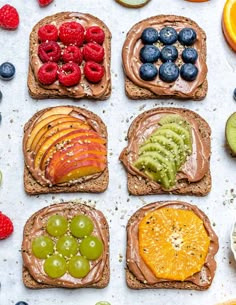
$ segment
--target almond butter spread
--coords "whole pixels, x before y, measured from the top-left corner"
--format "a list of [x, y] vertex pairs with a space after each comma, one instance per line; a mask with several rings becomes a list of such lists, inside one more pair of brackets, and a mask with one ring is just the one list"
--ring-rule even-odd
[[[47, 17], [40, 21], [34, 28], [31, 34], [30, 39], [30, 65], [35, 78], [37, 79], [38, 71], [42, 64], [42, 63], [38, 56], [38, 49], [39, 45], [38, 34], [38, 29], [42, 26], [47, 24], [51, 24], [55, 25], [58, 29], [62, 23], [75, 21], [81, 24], [85, 29], [92, 26], [97, 26], [101, 27], [104, 31], [106, 36], [103, 45], [105, 52], [104, 59], [102, 63], [104, 67], [105, 72], [103, 78], [99, 83], [95, 84], [88, 82], [84, 76], [82, 67], [81, 71], [82, 75], [80, 83], [76, 86], [68, 87], [61, 86], [58, 80], [51, 85], [45, 86], [38, 81], [38, 85], [48, 90], [55, 90], [59, 92], [61, 96], [69, 96], [75, 98], [80, 98], [84, 96], [90, 97], [97, 98], [103, 97], [109, 89], [110, 83], [110, 45], [111, 35], [109, 30], [103, 22], [97, 18], [91, 15], [74, 12], [64, 12], [51, 16]], [[64, 45], [58, 41], [63, 53]], [[84, 63], [82, 63], [83, 68]]]
[[[177, 180], [185, 179], [190, 182], [197, 182], [203, 178], [209, 170], [209, 162], [211, 150], [208, 140], [203, 138], [199, 129], [199, 121], [191, 115], [189, 110], [184, 111], [176, 108], [157, 108], [146, 112], [137, 117], [130, 127], [128, 137], [128, 146], [121, 152], [120, 159], [130, 174], [147, 178], [147, 176], [132, 165], [137, 158], [140, 145], [144, 143], [147, 139], [158, 127], [158, 122], [160, 118], [168, 114], [179, 114], [190, 124], [192, 137], [192, 153], [177, 174]], [[161, 186], [156, 181], [151, 181], [155, 188], [160, 188]], [[176, 190], [178, 186], [174, 186], [171, 190]]]
[[[182, 98], [186, 98], [191, 97], [197, 88], [201, 87], [206, 78], [207, 73], [205, 41], [206, 39], [204, 32], [195, 22], [187, 18], [169, 15], [161, 15], [156, 17], [152, 17], [142, 21], [133, 26], [127, 35], [123, 48], [122, 55], [124, 71], [127, 77], [135, 84], [140, 87], [148, 89], [157, 95], [166, 96], [177, 95]], [[193, 28], [197, 34], [197, 38], [192, 47], [195, 48], [198, 53], [198, 58], [195, 65], [197, 66], [199, 72], [197, 77], [194, 81], [188, 82], [179, 77], [175, 82], [169, 83], [164, 82], [158, 77], [152, 81], [145, 81], [140, 78], [139, 74], [139, 70], [142, 63], [139, 57], [140, 49], [144, 46], [140, 38], [144, 29], [148, 27], [153, 27], [159, 32], [162, 28], [167, 26], [173, 27], [178, 34], [182, 28], [189, 27]], [[178, 41], [175, 45], [179, 52], [179, 56], [177, 59], [176, 64], [180, 67], [183, 63], [181, 56], [182, 51], [185, 49]], [[154, 64], [159, 68], [161, 61], [159, 60]], [[162, 43], [158, 42], [155, 45], [160, 48]]]
[[[76, 288], [89, 286], [100, 281], [104, 274], [104, 268], [109, 266], [109, 234], [107, 221], [101, 212], [91, 207], [82, 204], [70, 203], [64, 203], [62, 204], [55, 204], [47, 207], [35, 213], [27, 222], [24, 229], [24, 233], [22, 245], [22, 253], [24, 268], [26, 268], [30, 274], [38, 283], [45, 284], [56, 287]], [[104, 248], [102, 256], [94, 261], [90, 261], [90, 271], [85, 278], [74, 278], [69, 273], [65, 273], [61, 278], [54, 279], [49, 277], [44, 271], [43, 265], [44, 261], [43, 259], [39, 259], [34, 256], [32, 252], [32, 242], [35, 237], [43, 235], [48, 235], [45, 229], [48, 218], [55, 214], [64, 216], [70, 221], [75, 216], [81, 214], [90, 217], [94, 225], [93, 235], [98, 237], [102, 241]]]
[[140, 222], [147, 212], [148, 212], [165, 207], [168, 207], [178, 209], [185, 209], [193, 211], [199, 218], [203, 221], [205, 229], [210, 239], [210, 244], [209, 249], [204, 265], [201, 270], [201, 271], [186, 279], [185, 282], [190, 282], [200, 287], [205, 287], [209, 286], [213, 279], [215, 274], [216, 264], [214, 257], [217, 252], [219, 247], [218, 243], [218, 239], [215, 233], [212, 228], [209, 220], [206, 215], [195, 206], [184, 202], [176, 201], [168, 201], [164, 202], [157, 202], [149, 204], [138, 210], [130, 219], [128, 223], [127, 230], [127, 253], [126, 251], [127, 266], [130, 272], [134, 275], [136, 279], [143, 283], [147, 285], [154, 285], [158, 283], [166, 282], [168, 280], [161, 278], [156, 278], [152, 272], [142, 259], [139, 253], [138, 231], [138, 227]]

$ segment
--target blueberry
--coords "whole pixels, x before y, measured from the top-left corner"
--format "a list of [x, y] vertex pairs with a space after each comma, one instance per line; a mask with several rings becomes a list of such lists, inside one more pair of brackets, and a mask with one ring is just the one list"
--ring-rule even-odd
[[0, 102], [2, 99], [2, 92], [0, 90]]
[[236, 101], [236, 87], [233, 92], [233, 97]]
[[179, 33], [178, 39], [181, 44], [184, 45], [189, 46], [193, 45], [196, 40], [197, 36], [195, 30], [191, 28], [186, 28], [182, 29]]
[[144, 44], [151, 44], [157, 42], [158, 38], [158, 31], [155, 29], [150, 27], [145, 29], [144, 29], [143, 33], [142, 31], [141, 39]]
[[197, 51], [193, 48], [186, 48], [182, 53], [182, 58], [185, 63], [190, 63], [194, 64], [196, 61], [198, 57], [198, 55]]
[[27, 305], [29, 304], [23, 301], [20, 301], [15, 304], [16, 305]]
[[161, 54], [160, 57], [162, 61], [163, 62], [170, 61], [175, 62], [178, 56], [178, 51], [175, 46], [169, 45], [171, 46], [166, 46], [161, 50]]
[[0, 69], [0, 78], [4, 80], [10, 80], [14, 77], [15, 73], [15, 69], [14, 65], [9, 62], [3, 62], [5, 63], [1, 64]]
[[146, 81], [150, 81], [155, 79], [158, 73], [158, 68], [157, 70], [156, 66], [151, 63], [144, 63], [146, 64], [142, 64], [140, 68], [139, 73], [141, 78]]
[[178, 37], [178, 35], [175, 29], [171, 27], [164, 27], [166, 28], [162, 28], [160, 32], [160, 36], [159, 38], [162, 43], [166, 45], [170, 45], [175, 43], [177, 41]]
[[179, 69], [176, 64], [175, 64], [171, 62], [166, 62], [160, 66], [159, 73], [160, 79], [165, 82], [172, 82], [176, 80], [179, 76]]
[[191, 81], [195, 80], [198, 74], [198, 68], [194, 65], [190, 63], [189, 63], [182, 65], [182, 66], [180, 70], [180, 74], [183, 79], [187, 81]]
[[160, 52], [158, 48], [156, 46], [152, 45], [145, 45], [145, 46], [141, 48], [140, 53], [140, 58], [143, 63], [152, 63], [157, 61], [160, 56]]

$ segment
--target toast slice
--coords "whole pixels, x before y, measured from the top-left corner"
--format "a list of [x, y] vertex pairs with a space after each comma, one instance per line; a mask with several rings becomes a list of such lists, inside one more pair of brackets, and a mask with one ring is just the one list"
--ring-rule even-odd
[[[46, 17], [41, 20], [34, 26], [30, 35], [29, 48], [29, 58], [28, 81], [28, 89], [31, 96], [35, 99], [58, 98], [71, 98], [77, 100], [83, 98], [102, 100], [109, 98], [111, 91], [110, 61], [111, 55], [111, 34], [107, 26], [99, 19], [89, 14], [86, 14], [74, 12], [63, 12], [50, 16]], [[84, 61], [80, 67], [82, 74], [81, 80], [79, 84], [74, 86], [68, 87], [63, 86], [57, 81], [50, 85], [44, 85], [38, 81], [37, 73], [39, 68], [42, 64], [38, 56], [38, 48], [39, 44], [38, 33], [39, 28], [47, 24], [53, 24], [57, 26], [57, 28], [64, 22], [71, 22], [74, 21], [80, 23], [85, 29], [90, 26], [98, 26], [105, 32], [105, 40], [103, 44], [105, 52], [104, 58], [102, 64], [104, 67], [105, 72], [102, 80], [97, 83], [92, 83], [86, 80], [83, 71]], [[60, 46], [64, 48], [63, 44], [59, 41]], [[59, 66], [63, 64], [60, 60]]]
[[[207, 78], [207, 67], [206, 62], [207, 56], [206, 39], [206, 35], [203, 29], [199, 27], [197, 23], [190, 19], [182, 16], [168, 15], [157, 15], [141, 21], [133, 26], [128, 33], [123, 46], [122, 54], [123, 66], [125, 77], [125, 91], [127, 96], [131, 99], [137, 100], [140, 99], [167, 99], [171, 98], [180, 99], [185, 99], [202, 100], [206, 96], [208, 88]], [[139, 74], [139, 69], [142, 63], [139, 57], [139, 52], [143, 44], [140, 38], [142, 33], [145, 28], [152, 27], [159, 31], [166, 26], [175, 28], [178, 33], [183, 27], [193, 28], [197, 34], [197, 40], [191, 47], [195, 48], [198, 53], [198, 58], [195, 64], [198, 68], [199, 73], [196, 79], [190, 82], [184, 81], [180, 75], [176, 81], [169, 83], [163, 81], [162, 82], [158, 75], [153, 81], [146, 81], [142, 80]], [[175, 63], [178, 67], [182, 66], [183, 62], [181, 54], [185, 47], [177, 41], [174, 45], [178, 51], [178, 57]], [[158, 61], [154, 63], [159, 72], [160, 65], [163, 64], [159, 58]], [[154, 43], [159, 49], [161, 51], [163, 44], [159, 41]]]
[[[212, 228], [208, 218], [197, 206], [191, 205], [185, 202], [177, 201], [162, 201], [158, 202], [152, 203], [141, 208], [132, 215], [127, 224], [127, 247], [126, 258], [127, 262], [126, 275], [126, 281], [129, 288], [134, 289], [158, 289], [162, 288], [173, 289], [181, 289], [204, 290], [208, 289], [212, 283], [216, 269], [216, 263], [214, 258], [219, 248], [218, 238]], [[143, 218], [150, 212], [161, 208], [178, 209], [193, 211], [196, 216], [201, 219], [201, 220], [210, 240], [210, 242], [207, 255], [200, 271], [195, 273], [183, 280], [171, 280], [155, 276], [153, 272], [140, 255], [139, 240], [138, 234], [139, 230], [138, 227]], [[178, 258], [173, 266], [178, 266]], [[165, 255], [163, 255], [163, 260], [165, 260]], [[160, 234], [164, 233], [160, 230]], [[167, 224], [166, 220], [165, 224]]]
[[[85, 204], [72, 202], [65, 202], [67, 203], [54, 204], [44, 208], [33, 214], [27, 221], [24, 227], [22, 247], [23, 266], [22, 273], [23, 282], [26, 287], [32, 289], [38, 289], [62, 287], [65, 288], [103, 288], [108, 285], [110, 278], [109, 251], [109, 226], [103, 214], [94, 208]], [[94, 220], [95, 226], [95, 231], [100, 230], [100, 234], [104, 244], [104, 252], [101, 258], [96, 261], [98, 265], [100, 261], [101, 266], [95, 275], [96, 278], [88, 281], [84, 280], [84, 283], [76, 278], [74, 283], [70, 282], [63, 282], [63, 279], [48, 279], [46, 274], [42, 275], [46, 282], [37, 279], [37, 272], [31, 271], [35, 269], [31, 266], [35, 261], [35, 257], [33, 262], [31, 256], [32, 256], [31, 243], [35, 236], [34, 233], [38, 230], [37, 226], [37, 222], [40, 218], [40, 224], [43, 219], [42, 217], [48, 218], [50, 214], [54, 212], [63, 215], [67, 214], [70, 217], [81, 214], [86, 215]]]
[[[67, 183], [57, 184], [45, 183], [39, 179], [40, 172], [35, 174], [33, 166], [30, 162], [30, 156], [31, 152], [27, 150], [27, 140], [33, 128], [40, 118], [46, 115], [48, 111], [53, 112], [58, 114], [61, 110], [57, 109], [62, 109], [68, 112], [75, 113], [75, 117], [76, 116], [82, 117], [93, 125], [96, 130], [96, 127], [99, 134], [106, 142], [105, 147], [107, 147], [107, 130], [105, 125], [101, 118], [92, 112], [82, 108], [73, 106], [61, 106], [57, 107], [53, 107], [44, 109], [34, 114], [32, 118], [26, 123], [24, 128], [23, 151], [25, 160], [24, 173], [24, 188], [26, 193], [30, 195], [35, 195], [47, 193], [60, 193], [85, 192], [98, 193], [103, 192], [107, 189], [109, 181], [109, 173], [107, 165], [104, 170], [99, 173], [94, 175], [90, 175], [84, 178], [79, 179], [73, 183]], [[51, 125], [49, 121], [48, 126]]]
[[[163, 194], [173, 194], [186, 195], [205, 196], [210, 192], [212, 183], [211, 182], [210, 163], [211, 143], [210, 139], [211, 133], [210, 125], [198, 114], [190, 110], [178, 108], [171, 108], [160, 107], [145, 112], [139, 115], [131, 124], [128, 133], [128, 146], [121, 152], [120, 159], [127, 170], [128, 190], [130, 194], [138, 196], [142, 195]], [[151, 180], [146, 176], [140, 175], [140, 172], [135, 172], [130, 168], [129, 155], [131, 150], [129, 146], [136, 135], [136, 132], [140, 126], [146, 119], [162, 113], [173, 113], [182, 116], [191, 122], [195, 124], [195, 129], [199, 135], [202, 145], [207, 152], [205, 156], [205, 169], [204, 174], [198, 181], [190, 182], [185, 178], [178, 179], [174, 187], [168, 190], [164, 189], [157, 183]]]

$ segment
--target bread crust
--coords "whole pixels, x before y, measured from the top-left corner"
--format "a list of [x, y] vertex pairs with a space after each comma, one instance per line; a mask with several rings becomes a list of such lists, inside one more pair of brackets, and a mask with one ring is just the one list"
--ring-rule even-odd
[[[126, 94], [129, 98], [134, 100], [147, 99], [169, 99], [171, 98], [187, 100], [190, 99], [197, 101], [204, 99], [207, 93], [208, 89], [207, 77], [200, 86], [195, 89], [193, 93], [186, 96], [182, 96], [177, 92], [170, 95], [159, 95], [146, 88], [139, 86], [127, 77], [124, 70], [125, 78], [125, 90]], [[201, 36], [202, 47], [201, 51], [201, 55], [203, 59], [204, 63], [206, 63], [207, 56], [206, 37], [205, 31], [194, 21], [189, 18], [181, 16], [169, 15], [159, 15], [150, 17], [139, 22], [133, 26], [127, 34], [127, 40], [136, 26], [141, 26], [144, 22], [148, 22], [153, 23], [154, 21], [158, 22], [165, 17], [170, 22], [174, 24], [177, 21], [182, 21], [183, 23], [187, 23], [187, 25], [197, 28]], [[123, 55], [125, 50], [123, 46]]]
[[[49, 23], [53, 23], [58, 18], [62, 20], [67, 16], [71, 14], [77, 14], [73, 12], [61, 12], [44, 18], [41, 20], [34, 26], [30, 35], [29, 44], [29, 59], [28, 78], [27, 83], [29, 92], [32, 98], [36, 99], [57, 98], [71, 98], [76, 100], [84, 98], [90, 99], [101, 100], [105, 100], [109, 98], [111, 93], [111, 79], [110, 72], [111, 50], [111, 33], [109, 29], [103, 21], [92, 15], [79, 13], [78, 14], [83, 15], [89, 18], [95, 22], [95, 24], [100, 26], [104, 30], [105, 34], [105, 38], [107, 42], [108, 46], [105, 50], [106, 61], [104, 62], [107, 66], [107, 87], [102, 95], [98, 96], [87, 94], [85, 90], [83, 96], [79, 96], [76, 94], [76, 90], [73, 90], [74, 87], [68, 88], [68, 90], [60, 90], [60, 86], [58, 89], [52, 89], [39, 83], [37, 79], [34, 74], [32, 67], [32, 51], [33, 45], [38, 43], [38, 31], [39, 27]], [[101, 86], [98, 84], [94, 84], [91, 86]]]

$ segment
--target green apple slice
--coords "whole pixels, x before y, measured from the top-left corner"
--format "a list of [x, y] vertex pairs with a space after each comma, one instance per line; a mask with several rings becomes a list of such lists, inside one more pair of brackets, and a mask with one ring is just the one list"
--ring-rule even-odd
[[228, 119], [226, 123], [225, 132], [225, 133], [227, 144], [229, 148], [230, 149], [233, 156], [236, 156], [236, 112], [234, 112]]
[[141, 7], [147, 4], [150, 0], [116, 0], [118, 3], [122, 5], [127, 7], [136, 8]]

